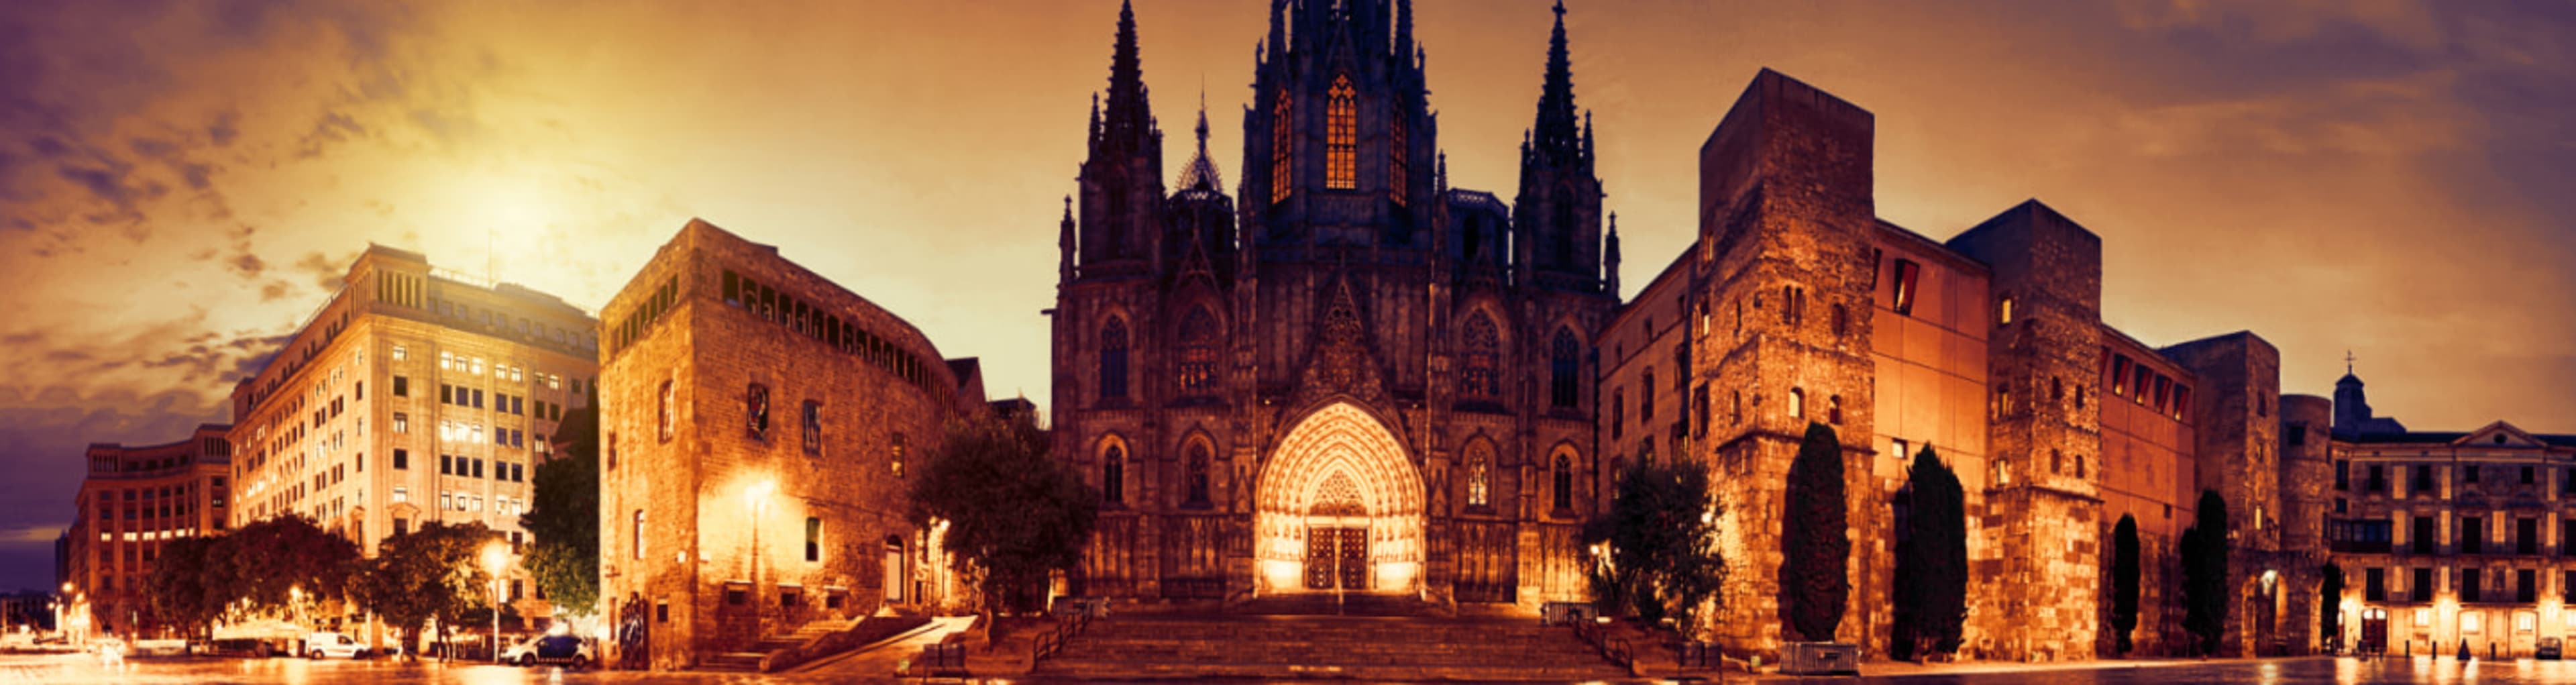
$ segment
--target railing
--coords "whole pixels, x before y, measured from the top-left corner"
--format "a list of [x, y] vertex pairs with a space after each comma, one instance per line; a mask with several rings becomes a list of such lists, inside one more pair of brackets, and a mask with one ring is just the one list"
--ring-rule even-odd
[[1724, 652], [1713, 643], [1707, 642], [1686, 642], [1678, 645], [1678, 666], [1685, 669], [1722, 669], [1724, 665]]
[[1595, 648], [1602, 657], [1623, 669], [1633, 669], [1634, 653], [1630, 642], [1624, 638], [1610, 635], [1606, 624], [1595, 622], [1579, 622], [1572, 625], [1574, 631], [1578, 637]]
[[940, 643], [925, 646], [921, 656], [915, 665], [918, 672], [929, 677], [962, 677], [967, 674], [966, 659], [966, 645], [955, 643]]
[[1042, 660], [1060, 651], [1089, 624], [1094, 612], [1087, 610], [1082, 610], [1060, 617], [1056, 626], [1039, 634], [1034, 641], [1033, 655], [1032, 660]]

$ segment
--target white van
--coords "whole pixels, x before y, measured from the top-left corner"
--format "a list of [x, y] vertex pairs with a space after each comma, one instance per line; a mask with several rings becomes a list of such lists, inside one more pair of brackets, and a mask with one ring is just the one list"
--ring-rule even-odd
[[333, 657], [357, 659], [366, 657], [369, 651], [365, 645], [343, 634], [334, 632], [314, 632], [309, 635], [305, 644], [305, 655], [313, 660]]

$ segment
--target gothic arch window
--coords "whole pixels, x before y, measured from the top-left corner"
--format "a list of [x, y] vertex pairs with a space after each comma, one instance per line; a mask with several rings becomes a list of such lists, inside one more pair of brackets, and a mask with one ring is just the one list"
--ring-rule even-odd
[[1339, 75], [1328, 92], [1327, 159], [1327, 189], [1347, 190], [1356, 188], [1356, 91], [1348, 75]]
[[1466, 502], [1468, 507], [1483, 507], [1490, 506], [1493, 452], [1490, 442], [1480, 440], [1470, 445], [1467, 452], [1467, 491]]
[[1499, 370], [1499, 334], [1495, 323], [1482, 311], [1470, 314], [1464, 334], [1463, 394], [1473, 397], [1498, 398], [1501, 394]]
[[1124, 446], [1113, 442], [1104, 449], [1102, 461], [1102, 491], [1104, 503], [1113, 505], [1122, 504], [1124, 500], [1125, 452]]
[[1285, 199], [1289, 195], [1293, 177], [1293, 114], [1291, 95], [1283, 88], [1277, 96], [1272, 113], [1272, 129], [1271, 201], [1275, 203]]
[[1127, 398], [1128, 394], [1128, 369], [1129, 335], [1126, 324], [1122, 318], [1112, 317], [1100, 332], [1100, 355], [1099, 368], [1100, 398], [1106, 400]]
[[746, 427], [748, 436], [754, 439], [767, 440], [769, 425], [769, 390], [764, 384], [752, 383], [747, 388], [745, 397]]
[[1789, 393], [1788, 408], [1788, 415], [1793, 418], [1804, 418], [1804, 404], [1805, 396], [1802, 388], [1792, 388]]
[[1580, 346], [1571, 330], [1560, 329], [1551, 344], [1551, 404], [1558, 408], [1573, 408], [1578, 406], [1580, 395]]
[[1842, 425], [1842, 401], [1839, 395], [1833, 395], [1829, 397], [1828, 412], [1828, 423], [1835, 425]]
[[1406, 204], [1409, 173], [1409, 152], [1406, 117], [1401, 104], [1397, 104], [1390, 113], [1389, 166], [1389, 190], [1391, 199], [1399, 206]]
[[1193, 306], [1183, 318], [1178, 333], [1180, 352], [1178, 374], [1181, 387], [1184, 391], [1204, 391], [1215, 385], [1218, 353], [1217, 346], [1217, 326], [1213, 314], [1205, 306]]
[[1206, 506], [1210, 501], [1210, 449], [1207, 443], [1202, 441], [1195, 441], [1189, 446], [1185, 473], [1187, 498], [1184, 505]]
[[1561, 452], [1555, 456], [1552, 483], [1552, 503], [1554, 511], [1567, 511], [1571, 509], [1573, 489], [1573, 474], [1572, 459], [1565, 453]]

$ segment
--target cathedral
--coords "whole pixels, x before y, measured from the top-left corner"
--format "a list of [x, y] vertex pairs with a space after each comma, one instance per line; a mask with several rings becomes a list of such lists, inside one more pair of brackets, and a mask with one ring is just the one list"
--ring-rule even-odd
[[1560, 6], [1514, 197], [1449, 187], [1408, 0], [1274, 1], [1243, 117], [1243, 160], [1229, 189], [1207, 147], [1208, 120], [1200, 113], [1194, 157], [1173, 177], [1163, 171], [1162, 134], [1148, 100], [1133, 9], [1121, 7], [1106, 97], [1094, 100], [1086, 158], [1060, 228], [1060, 283], [1053, 315], [1053, 450], [1097, 488], [1104, 502], [1098, 532], [1067, 590], [1121, 601], [1242, 600], [1303, 593], [1372, 594], [1454, 611], [1461, 604], [1520, 605], [1583, 600], [1578, 528], [1595, 507], [1593, 331], [1617, 308], [1616, 234], [1605, 237], [1591, 131], [1575, 101]]

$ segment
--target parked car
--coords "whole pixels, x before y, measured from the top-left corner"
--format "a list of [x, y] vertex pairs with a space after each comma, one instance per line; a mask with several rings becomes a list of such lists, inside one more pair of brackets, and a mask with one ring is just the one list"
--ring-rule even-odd
[[2539, 639], [2535, 652], [2535, 658], [2539, 659], [2556, 660], [2562, 659], [2562, 639], [2555, 637], [2544, 637]]
[[305, 655], [312, 659], [321, 659], [334, 657], [356, 659], [366, 657], [370, 651], [364, 644], [343, 634], [335, 632], [314, 632], [307, 637], [305, 645]]
[[525, 640], [511, 647], [503, 653], [501, 662], [527, 666], [542, 664], [564, 664], [576, 669], [588, 667], [594, 660], [592, 650], [588, 642], [572, 635], [545, 635]]

